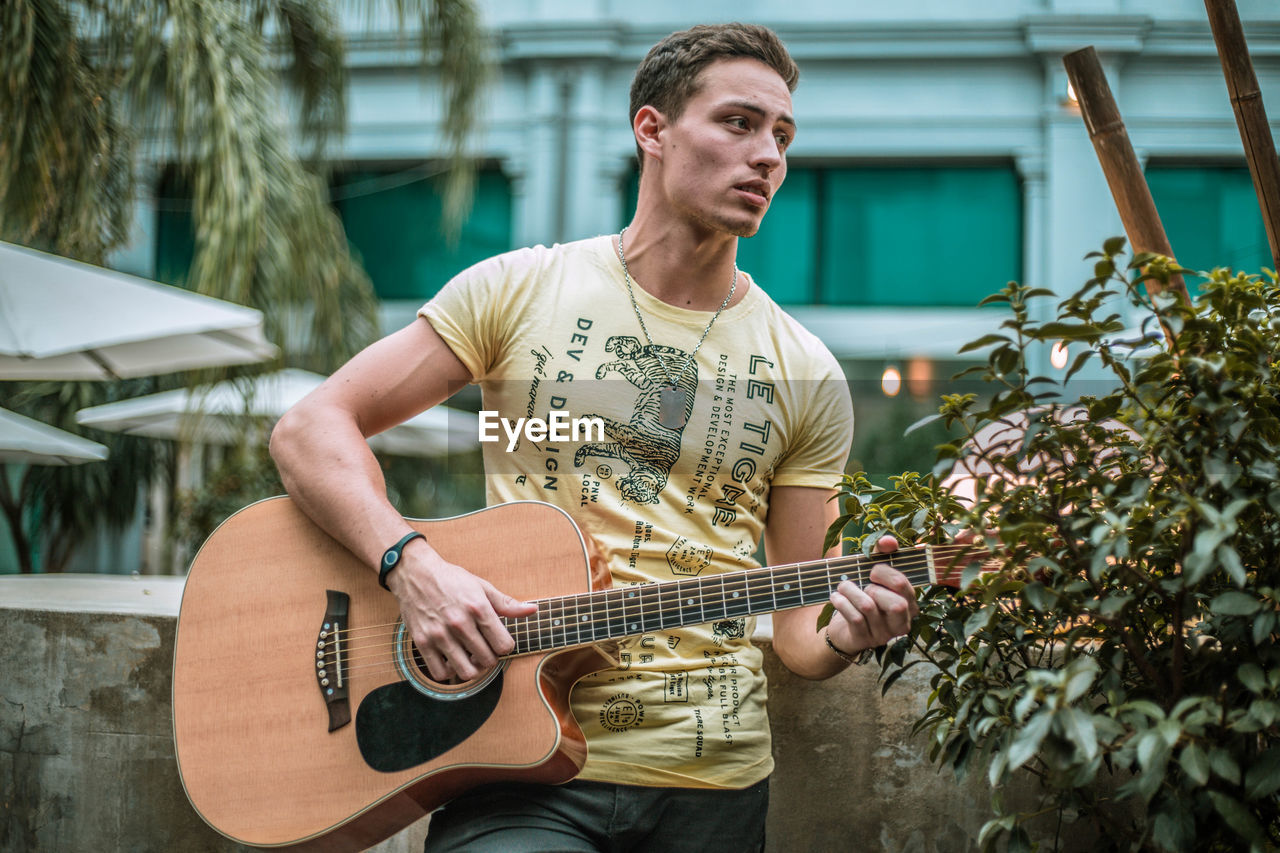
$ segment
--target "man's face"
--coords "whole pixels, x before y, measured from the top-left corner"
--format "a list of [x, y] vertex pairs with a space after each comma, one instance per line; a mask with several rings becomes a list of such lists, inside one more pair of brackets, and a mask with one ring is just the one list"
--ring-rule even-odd
[[755, 235], [772, 198], [786, 176], [786, 150], [796, 132], [790, 93], [778, 72], [751, 58], [733, 58], [715, 61], [701, 72], [697, 94], [688, 101], [679, 118], [662, 131], [661, 184], [673, 207], [690, 220], [706, 228], [743, 237]]

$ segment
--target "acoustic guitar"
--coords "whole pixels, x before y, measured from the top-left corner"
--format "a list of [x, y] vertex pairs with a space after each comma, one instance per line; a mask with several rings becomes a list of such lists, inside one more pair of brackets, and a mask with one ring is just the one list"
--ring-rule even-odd
[[[378, 585], [376, 575], [281, 496], [253, 504], [229, 518], [206, 540], [189, 570], [177, 625], [173, 688], [175, 748], [182, 782], [195, 811], [217, 831], [241, 844], [280, 849], [355, 851], [380, 842], [469, 787], [502, 779], [560, 783], [575, 777], [586, 758], [586, 742], [569, 709], [569, 689], [584, 675], [617, 663], [612, 649], [621, 637], [824, 602], [841, 579], [865, 580], [873, 561], [860, 555], [701, 576], [657, 584], [609, 588], [607, 569], [567, 513], [546, 503], [517, 501], [446, 520], [409, 520], [444, 558], [463, 566], [519, 599], [538, 601], [536, 614], [504, 620], [517, 646], [490, 671], [465, 684], [433, 681], [399, 619], [397, 600]], [[914, 584], [959, 584], [961, 546], [924, 546], [874, 558], [902, 570]]]

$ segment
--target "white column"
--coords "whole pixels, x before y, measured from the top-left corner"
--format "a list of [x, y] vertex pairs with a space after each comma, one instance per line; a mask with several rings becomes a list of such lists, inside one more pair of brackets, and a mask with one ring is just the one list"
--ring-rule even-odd
[[627, 173], [628, 161], [614, 156], [610, 145], [626, 126], [626, 101], [606, 86], [603, 65], [593, 64], [580, 67], [573, 82], [568, 189], [567, 239], [578, 239], [618, 230], [624, 222], [622, 180]]
[[555, 232], [557, 185], [564, 177], [559, 173], [556, 139], [557, 124], [565, 118], [559, 112], [560, 75], [554, 67], [536, 65], [531, 68], [526, 85], [526, 101], [529, 117], [525, 130], [526, 138], [523, 191], [514, 212], [515, 232], [515, 246], [529, 246], [539, 244], [550, 245], [557, 237]]
[[[1022, 284], [1034, 288], [1047, 286], [1046, 252], [1050, 236], [1047, 231], [1046, 168], [1043, 148], [1018, 151], [1015, 161], [1021, 180], [1023, 203], [1023, 271]], [[1053, 317], [1055, 301], [1047, 298], [1035, 300], [1032, 317], [1040, 323]], [[1033, 354], [1032, 373], [1039, 375], [1052, 375], [1049, 371], [1048, 348]]]

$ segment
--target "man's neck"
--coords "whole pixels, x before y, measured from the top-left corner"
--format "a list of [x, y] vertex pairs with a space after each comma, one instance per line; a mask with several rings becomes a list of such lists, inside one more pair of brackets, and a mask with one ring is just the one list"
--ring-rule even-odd
[[[658, 299], [673, 306], [695, 310], [716, 311], [727, 296], [733, 279], [737, 244], [737, 237], [707, 229], [693, 229], [683, 224], [657, 223], [638, 214], [625, 231], [623, 249], [633, 284]], [[740, 278], [730, 306], [741, 300], [746, 290]]]

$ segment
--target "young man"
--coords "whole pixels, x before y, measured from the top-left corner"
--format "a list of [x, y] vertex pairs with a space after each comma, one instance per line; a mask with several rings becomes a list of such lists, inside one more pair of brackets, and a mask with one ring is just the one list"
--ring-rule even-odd
[[[386, 550], [411, 532], [386, 495], [365, 438], [440, 402], [466, 381], [482, 385], [485, 407], [510, 420], [557, 411], [601, 421], [605, 432], [570, 444], [524, 440], [510, 450], [506, 439], [484, 444], [489, 502], [539, 498], [563, 507], [598, 544], [619, 587], [749, 568], [762, 534], [771, 564], [820, 559], [825, 530], [838, 509], [829, 501], [848, 455], [853, 414], [839, 365], [821, 343], [784, 314], [735, 262], [737, 239], [754, 234], [786, 174], [786, 152], [797, 130], [790, 99], [799, 71], [774, 33], [737, 23], [675, 33], [653, 48], [635, 74], [630, 112], [642, 169], [636, 214], [621, 234], [504, 254], [463, 272], [421, 310], [419, 320], [362, 352], [279, 422], [271, 447], [290, 493], [315, 520], [377, 571]], [[572, 704], [590, 747], [580, 779], [566, 786], [496, 785], [459, 798], [434, 816], [427, 850], [756, 850], [762, 846], [771, 758], [761, 654], [749, 641], [754, 620], [740, 619], [641, 635], [624, 642], [621, 666], [586, 677], [574, 689]], [[536, 610], [440, 556], [421, 538], [405, 543], [400, 562], [385, 579], [433, 677], [470, 680], [514, 647], [500, 620]], [[804, 678], [826, 678], [844, 669], [854, 655], [906, 632], [916, 610], [912, 588], [903, 576], [881, 564], [865, 589], [846, 581], [830, 596], [836, 612], [826, 631], [816, 631], [816, 607], [775, 614], [774, 649], [785, 664]]]

